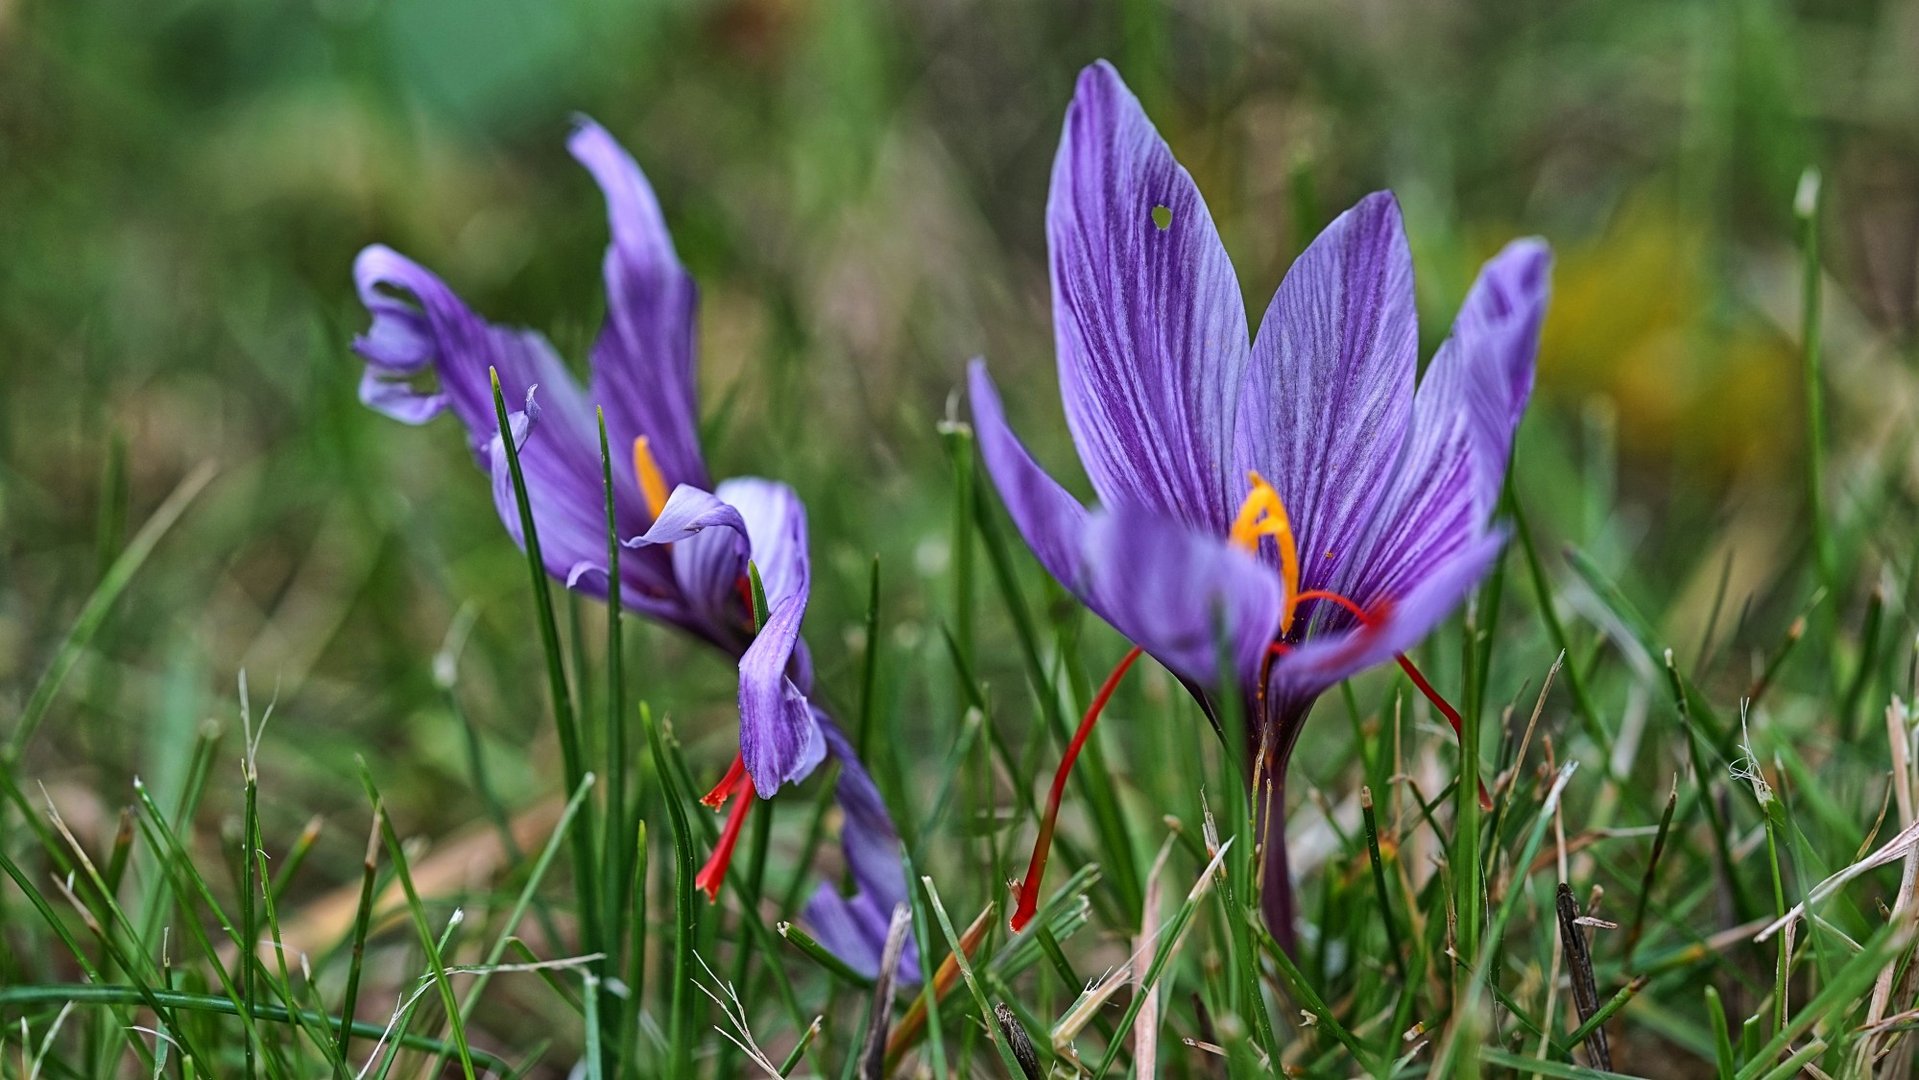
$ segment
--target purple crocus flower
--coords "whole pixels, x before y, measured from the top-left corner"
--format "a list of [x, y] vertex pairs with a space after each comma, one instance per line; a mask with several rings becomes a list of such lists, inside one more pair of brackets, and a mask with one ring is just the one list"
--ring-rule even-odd
[[[450, 409], [465, 426], [479, 467], [491, 476], [497, 511], [515, 542], [525, 543], [488, 374], [495, 369], [508, 399], [527, 404], [510, 418], [547, 572], [578, 592], [604, 599], [615, 588], [624, 607], [689, 633], [738, 659], [741, 748], [732, 768], [705, 801], [716, 807], [740, 794], [699, 884], [715, 896], [749, 806], [810, 774], [829, 752], [842, 762], [836, 795], [844, 811], [842, 841], [857, 892], [849, 898], [823, 885], [805, 911], [820, 940], [861, 972], [875, 973], [892, 906], [906, 897], [896, 832], [873, 783], [835, 722], [811, 700], [812, 670], [800, 633], [810, 581], [805, 508], [794, 491], [775, 481], [744, 476], [713, 483], [698, 443], [694, 369], [695, 285], [679, 261], [652, 189], [635, 162], [603, 128], [581, 120], [568, 149], [592, 174], [607, 199], [612, 238], [603, 263], [609, 315], [591, 352], [591, 381], [581, 388], [546, 340], [535, 332], [491, 324], [474, 313], [434, 274], [382, 245], [365, 248], [354, 265], [357, 290], [373, 321], [354, 346], [368, 364], [359, 392], [365, 405], [408, 424], [421, 424]], [[632, 469], [615, 468], [615, 526], [631, 554], [620, 559], [618, 582], [609, 581], [602, 467], [594, 405], [603, 410], [610, 444], [632, 454]], [[765, 625], [754, 627], [748, 560], [760, 572], [768, 607]], [[429, 373], [438, 386], [420, 388]]]
[[[1263, 906], [1276, 936], [1292, 939], [1291, 885], [1284, 855], [1283, 788], [1288, 759], [1316, 696], [1349, 676], [1396, 657], [1457, 726], [1457, 716], [1402, 655], [1454, 609], [1494, 564], [1506, 535], [1491, 523], [1514, 433], [1530, 392], [1551, 259], [1542, 241], [1517, 240], [1486, 264], [1417, 391], [1417, 329], [1410, 255], [1394, 197], [1375, 193], [1335, 220], [1293, 264], [1251, 342], [1233, 267], [1198, 191], [1113, 68], [1102, 61], [1082, 71], [1054, 165], [1047, 216], [1060, 385], [1069, 428], [1101, 506], [1089, 511], [1040, 468], [1008, 428], [996, 388], [979, 361], [970, 370], [970, 394], [984, 461], [1014, 521], [1046, 570], [1138, 647], [1161, 662], [1192, 689], [1211, 716], [1219, 694], [1238, 694], [1245, 710], [1264, 851]], [[1016, 927], [1031, 910], [1051, 828], [1048, 816], [1015, 913]], [[1083, 722], [1053, 792], [1105, 699], [1110, 683]], [[1218, 648], [1229, 648], [1233, 685], [1223, 686]]]

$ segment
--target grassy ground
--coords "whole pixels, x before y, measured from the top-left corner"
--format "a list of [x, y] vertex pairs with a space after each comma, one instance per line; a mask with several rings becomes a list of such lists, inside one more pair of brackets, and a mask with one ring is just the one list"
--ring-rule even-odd
[[[561, 665], [595, 780], [565, 783], [532, 584], [454, 430], [400, 428], [357, 405], [349, 262], [363, 243], [386, 241], [437, 268], [491, 315], [540, 327], [578, 358], [599, 320], [600, 201], [559, 145], [575, 110], [604, 121], [646, 165], [703, 295], [701, 383], [718, 467], [782, 477], [809, 499], [817, 584], [808, 624], [828, 700], [856, 725], [924, 887], [913, 929], [934, 961], [981, 916], [970, 965], [942, 997], [904, 988], [888, 1025], [902, 1075], [1017, 1075], [991, 1008], [1003, 1002], [1048, 1070], [1195, 1076], [1411, 1074], [1910, 1075], [1919, 984], [1913, 961], [1914, 689], [1914, 280], [1919, 217], [1919, 4], [1708, 0], [1266, 5], [894, 5], [838, 0], [655, 4], [177, 0], [140, 6], [0, 1], [0, 903], [0, 1076], [203, 1075], [751, 1075], [858, 1075], [874, 991], [779, 932], [836, 857], [822, 779], [758, 815], [718, 905], [687, 897], [717, 822], [693, 802], [733, 753], [733, 671], [673, 637], [628, 621], [616, 694], [602, 609], [555, 596]], [[991, 356], [1019, 426], [1055, 466], [1070, 460], [1053, 387], [1041, 212], [1058, 122], [1078, 66], [1100, 55], [1117, 62], [1204, 189], [1256, 307], [1309, 236], [1365, 190], [1393, 186], [1406, 206], [1430, 351], [1481, 259], [1511, 234], [1545, 234], [1560, 256], [1535, 408], [1521, 430], [1509, 505], [1518, 538], [1469, 611], [1421, 646], [1421, 667], [1465, 709], [1494, 810], [1457, 797], [1462, 761], [1447, 729], [1396, 672], [1371, 673], [1321, 701], [1295, 762], [1291, 839], [1306, 925], [1295, 963], [1252, 926], [1238, 774], [1183, 691], [1151, 664], [1121, 688], [1067, 803], [1043, 933], [1009, 937], [1001, 918], [1066, 728], [1126, 646], [1047, 583], [976, 479], [966, 435], [940, 426], [968, 355]], [[1775, 917], [1810, 899], [1811, 919], [1762, 939]], [[607, 914], [597, 932], [578, 919], [586, 883]], [[608, 813], [616, 775], [636, 806]]]

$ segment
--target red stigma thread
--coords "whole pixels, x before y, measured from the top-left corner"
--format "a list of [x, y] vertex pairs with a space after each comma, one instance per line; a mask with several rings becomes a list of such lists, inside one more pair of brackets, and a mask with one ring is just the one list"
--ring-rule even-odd
[[[1463, 721], [1461, 715], [1432, 685], [1406, 654], [1398, 652], [1395, 657], [1398, 664], [1419, 691], [1445, 716], [1458, 738], [1462, 735]], [[1309, 590], [1295, 596], [1295, 603], [1311, 600], [1326, 600], [1337, 604], [1349, 612], [1365, 627], [1370, 629], [1377, 625], [1377, 619], [1348, 597], [1326, 590]], [[1483, 810], [1491, 810], [1493, 806], [1489, 791], [1482, 780], [1479, 786], [1479, 801]]]
[[745, 820], [757, 797], [751, 777], [745, 771], [742, 759], [738, 756], [720, 783], [700, 801], [704, 804], [718, 809], [730, 798], [739, 796], [729, 813], [716, 846], [695, 879], [695, 887], [706, 893], [710, 902], [716, 902]]
[[1127, 652], [1107, 677], [1092, 700], [1069, 744], [1053, 778], [1046, 809], [1033, 849], [1026, 875], [1019, 884], [1017, 904], [1009, 921], [1014, 933], [1023, 930], [1036, 914], [1040, 887], [1067, 778], [1097, 720], [1126, 673], [1143, 652], [1136, 646]]
[[723, 777], [700, 801], [703, 805], [716, 810], [721, 809], [732, 795], [745, 773], [742, 755], [736, 753], [734, 760]]

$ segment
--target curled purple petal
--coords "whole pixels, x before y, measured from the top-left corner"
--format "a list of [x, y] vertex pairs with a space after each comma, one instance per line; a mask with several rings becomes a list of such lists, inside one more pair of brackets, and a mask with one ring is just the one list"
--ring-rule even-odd
[[1082, 70], [1054, 164], [1047, 215], [1059, 374], [1068, 422], [1092, 484], [1106, 505], [1146, 508], [1191, 525], [1225, 530], [1236, 502], [1229, 475], [1235, 403], [1247, 364], [1248, 337], [1244, 305], [1232, 267], [1202, 196], [1112, 66], [1101, 61]]
[[787, 673], [796, 646], [808, 596], [802, 591], [775, 605], [739, 662], [740, 754], [759, 796], [769, 798], [784, 784], [804, 779], [821, 760], [826, 748], [812, 710], [803, 694]]
[[675, 488], [656, 520], [644, 533], [624, 542], [626, 547], [646, 550], [668, 545], [675, 592], [687, 612], [689, 622], [702, 636], [736, 652], [743, 647], [751, 628], [737, 586], [746, 573], [750, 550], [746, 524], [737, 509], [712, 493], [684, 484]]
[[787, 484], [755, 477], [735, 477], [722, 482], [714, 493], [737, 511], [749, 541], [753, 562], [761, 577], [769, 605], [776, 606], [789, 597], [806, 592], [810, 578], [806, 508], [796, 492]]

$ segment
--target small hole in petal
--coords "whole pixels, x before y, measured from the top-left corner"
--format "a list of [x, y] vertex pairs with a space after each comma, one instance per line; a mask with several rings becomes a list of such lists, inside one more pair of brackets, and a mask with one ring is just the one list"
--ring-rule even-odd
[[1151, 213], [1151, 218], [1157, 230], [1164, 232], [1170, 228], [1173, 216], [1171, 209], [1163, 204], [1153, 206]]

